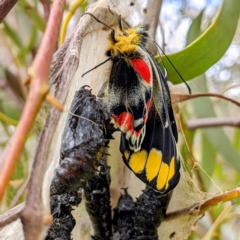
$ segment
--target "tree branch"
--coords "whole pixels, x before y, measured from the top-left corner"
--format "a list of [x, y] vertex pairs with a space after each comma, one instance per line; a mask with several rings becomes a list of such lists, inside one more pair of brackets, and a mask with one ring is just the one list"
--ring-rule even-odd
[[232, 103], [240, 107], [240, 103], [231, 98], [225, 97], [224, 95], [212, 93], [200, 93], [198, 94], [171, 94], [171, 97], [172, 103], [176, 103], [181, 102], [192, 99], [200, 97], [214, 97], [223, 99]]
[[208, 118], [192, 120], [187, 122], [187, 128], [191, 130], [201, 128], [217, 127], [221, 126], [240, 127], [240, 117], [226, 117], [224, 118]]
[[177, 218], [188, 215], [191, 216], [198, 216], [202, 214], [212, 207], [216, 206], [220, 203], [222, 203], [236, 199], [240, 198], [240, 188], [236, 188], [236, 189], [223, 193], [208, 199], [201, 203], [196, 203], [191, 206], [190, 207], [179, 210], [173, 212], [167, 213], [165, 219], [164, 217], [164, 221], [170, 221]]
[[[196, 203], [192, 205], [189, 207], [179, 210], [167, 213], [164, 219], [165, 222], [168, 222], [172, 220], [180, 217], [189, 215], [190, 216], [199, 216], [204, 213], [211, 208], [216, 206], [221, 203], [234, 200], [235, 199], [239, 199], [240, 197], [240, 188], [236, 188], [236, 189], [228, 191], [208, 199], [200, 203]], [[5, 226], [7, 221], [7, 223], [9, 223], [13, 216], [19, 214], [24, 204], [24, 203], [10, 210], [6, 213], [0, 216], [0, 227]], [[16, 217], [13, 218], [16, 219]]]
[[4, 163], [0, 173], [0, 201], [2, 198], [5, 190], [13, 172], [16, 164], [20, 155], [28, 134], [41, 106], [42, 103], [49, 89], [47, 82], [48, 82], [48, 78], [52, 55], [58, 38], [60, 25], [65, 4], [65, 0], [57, 0], [53, 2], [53, 7], [43, 40], [33, 64], [31, 71], [31, 76], [32, 82], [25, 106], [20, 121], [13, 138], [11, 142], [11, 146], [8, 148], [7, 156]]
[[9, 210], [5, 213], [1, 215], [0, 216], [0, 228], [4, 227], [5, 226], [19, 218], [22, 210], [24, 207], [25, 203], [22, 203], [18, 205]]
[[2, 22], [8, 13], [13, 7], [17, 2], [17, 0], [4, 0], [0, 1], [0, 23]]

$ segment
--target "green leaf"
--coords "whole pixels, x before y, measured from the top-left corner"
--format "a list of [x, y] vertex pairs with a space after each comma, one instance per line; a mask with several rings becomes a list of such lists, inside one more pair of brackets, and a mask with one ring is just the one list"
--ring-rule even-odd
[[[208, 27], [204, 33], [193, 42], [180, 52], [173, 54], [167, 56], [173, 64], [180, 73], [185, 80], [189, 80], [203, 73], [219, 60], [227, 50], [231, 43], [235, 33], [237, 27], [240, 10], [240, 0], [224, 0], [218, 15], [213, 23]], [[157, 57], [157, 61], [163, 61], [168, 73], [168, 79], [174, 83], [181, 83], [182, 81], [175, 69], [172, 66], [165, 56], [161, 57], [163, 58]]]
[[194, 41], [195, 39], [201, 35], [201, 29], [202, 15], [203, 17], [204, 10], [202, 10], [199, 14], [193, 21], [189, 28], [187, 35], [186, 41], [186, 45], [188, 45]]
[[18, 125], [18, 121], [15, 120], [10, 118], [3, 113], [2, 113], [0, 109], [0, 121], [5, 123], [6, 124], [16, 126]]
[[19, 36], [15, 30], [11, 28], [11, 26], [5, 21], [3, 21], [3, 30], [5, 33], [11, 40], [14, 44], [15, 45], [20, 49], [23, 47], [21, 40], [19, 37]]
[[235, 131], [234, 138], [234, 146], [238, 151], [239, 153], [240, 151], [240, 130], [238, 127]]
[[5, 101], [1, 103], [1, 107], [0, 108], [2, 113], [8, 117], [13, 120], [17, 120], [17, 122], [20, 118], [21, 114], [19, 111], [14, 105], [11, 100], [5, 100]]
[[36, 9], [32, 6], [25, 0], [20, 0], [22, 1], [18, 1], [18, 5], [21, 10], [22, 11], [26, 14], [28, 15], [28, 16], [31, 20], [37, 29], [38, 29], [43, 32], [44, 32], [46, 25], [45, 21], [38, 13]]

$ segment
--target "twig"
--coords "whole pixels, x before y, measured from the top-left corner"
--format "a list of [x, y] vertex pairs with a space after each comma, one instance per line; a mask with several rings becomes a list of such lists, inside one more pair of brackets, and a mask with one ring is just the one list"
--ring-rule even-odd
[[[27, 105], [30, 98], [34, 103], [33, 94], [37, 94], [36, 101], [36, 106], [38, 111], [44, 98], [48, 91], [47, 83], [51, 61], [54, 47], [56, 46], [57, 38], [58, 38], [61, 21], [65, 5], [65, 0], [55, 0], [53, 3], [52, 10], [48, 22], [45, 34], [38, 53], [34, 62], [32, 72], [32, 76], [34, 80], [33, 84], [30, 90], [29, 98], [27, 100]], [[35, 158], [32, 169], [32, 171], [29, 182], [28, 193], [25, 206], [22, 212], [22, 218], [24, 234], [26, 240], [38, 239], [41, 232], [43, 221], [43, 208], [41, 192], [42, 192], [42, 186], [44, 170], [44, 158]], [[29, 122], [29, 126], [31, 126], [32, 122]], [[38, 113], [34, 111], [35, 115]], [[36, 154], [41, 154], [37, 152]], [[38, 89], [34, 88], [38, 87]]]
[[[226, 126], [239, 127], [240, 125], [240, 118], [238, 117], [231, 117], [227, 118], [210, 118], [200, 119], [189, 121], [187, 123], [187, 128], [190, 129], [205, 128], [209, 127]], [[201, 97], [215, 97], [223, 99], [228, 101], [240, 107], [240, 102], [238, 102], [233, 99], [224, 96], [224, 95], [212, 93], [200, 93], [198, 94], [171, 94], [172, 103], [182, 102], [187, 100], [196, 98]]]
[[37, 114], [46, 95], [49, 89], [47, 83], [48, 79], [49, 71], [53, 50], [56, 45], [60, 25], [61, 21], [61, 17], [63, 13], [65, 2], [64, 0], [56, 0], [53, 5], [52, 14], [51, 14], [45, 34], [37, 55], [34, 62], [31, 73], [32, 81], [29, 94], [27, 98], [26, 104], [19, 124], [14, 135], [3, 166], [0, 173], [0, 201], [2, 198], [5, 190], [13, 172], [16, 164], [20, 155], [26, 139], [29, 132]]
[[13, 208], [9, 210], [5, 213], [1, 215], [0, 216], [0, 228], [3, 227], [12, 222], [20, 217], [21, 212], [24, 207], [25, 203], [22, 203]]
[[240, 127], [240, 117], [225, 117], [223, 118], [208, 118], [192, 120], [187, 122], [187, 128], [191, 130], [201, 128], [217, 127], [220, 126]]
[[223, 94], [228, 91], [235, 88], [239, 88], [240, 87], [240, 83], [235, 83], [225, 88], [221, 93], [222, 94]]
[[1, 23], [8, 13], [16, 3], [18, 1], [16, 0], [4, 0], [0, 1], [0, 23]]
[[225, 97], [224, 95], [212, 93], [201, 93], [197, 94], [171, 94], [172, 103], [182, 102], [187, 100], [196, 98], [201, 97], [214, 97], [221, 98], [223, 99], [231, 102], [239, 107], [240, 107], [240, 102], [238, 102], [234, 100], [231, 98]]
[[[165, 220], [163, 221], [168, 222], [174, 219], [184, 216], [199, 216], [209, 209], [218, 205], [218, 204], [240, 198], [240, 188], [236, 188], [238, 189], [231, 190], [208, 199], [201, 203], [196, 203], [186, 208], [172, 212], [166, 214]], [[0, 227], [4, 226], [12, 221], [14, 215], [14, 220], [15, 220], [22, 208], [24, 204], [25, 203], [23, 203], [10, 210], [6, 213], [0, 216]]]
[[201, 203], [196, 203], [189, 207], [179, 210], [173, 212], [167, 213], [165, 218], [164, 221], [170, 221], [172, 220], [180, 217], [189, 215], [190, 216], [198, 216], [202, 214], [212, 207], [216, 206], [220, 203], [222, 203], [233, 200], [239, 198], [240, 198], [240, 188], [236, 188], [236, 189], [223, 193], [208, 199]]
[[13, 199], [10, 204], [10, 208], [12, 208], [16, 206], [20, 198], [24, 193], [26, 190], [28, 185], [29, 179], [27, 179], [22, 185], [15, 195]]

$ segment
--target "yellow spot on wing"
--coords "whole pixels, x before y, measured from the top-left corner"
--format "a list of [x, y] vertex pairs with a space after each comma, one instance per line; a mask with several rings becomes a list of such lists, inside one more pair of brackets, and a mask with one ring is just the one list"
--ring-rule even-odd
[[163, 188], [165, 185], [167, 181], [169, 172], [169, 166], [165, 163], [163, 161], [158, 175], [157, 182], [157, 189], [159, 189], [159, 190]]
[[173, 156], [170, 163], [170, 167], [169, 172], [168, 181], [170, 181], [175, 174], [175, 157]]
[[169, 182], [175, 174], [175, 157], [173, 156], [170, 163], [169, 174], [166, 186], [166, 190], [169, 186]]
[[153, 148], [150, 152], [147, 159], [146, 170], [146, 176], [148, 180], [149, 181], [153, 180], [157, 175], [159, 171], [159, 169], [161, 165], [162, 159], [162, 155], [161, 151], [156, 150], [158, 149]]
[[144, 169], [146, 162], [147, 156], [147, 152], [143, 150], [142, 151], [136, 152], [132, 154], [129, 162], [129, 165], [133, 172], [138, 173], [140, 173]]
[[124, 157], [128, 160], [129, 159], [129, 155], [130, 155], [129, 151], [125, 150], [127, 151], [124, 151]]

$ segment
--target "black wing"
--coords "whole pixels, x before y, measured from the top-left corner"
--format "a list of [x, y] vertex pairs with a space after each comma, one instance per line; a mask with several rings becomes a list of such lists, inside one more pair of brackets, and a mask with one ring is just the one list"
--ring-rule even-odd
[[149, 52], [149, 57], [151, 61], [154, 75], [153, 80], [153, 103], [146, 125], [146, 134], [139, 152], [134, 152], [128, 148], [127, 140], [122, 135], [120, 150], [122, 152], [124, 161], [135, 174], [138, 177], [144, 182], [151, 186], [155, 189], [162, 192], [167, 192], [173, 189], [178, 184], [180, 177], [180, 162], [177, 155], [176, 144], [178, 138], [176, 125], [172, 108], [169, 90], [167, 83], [159, 66], [153, 56]]

